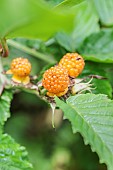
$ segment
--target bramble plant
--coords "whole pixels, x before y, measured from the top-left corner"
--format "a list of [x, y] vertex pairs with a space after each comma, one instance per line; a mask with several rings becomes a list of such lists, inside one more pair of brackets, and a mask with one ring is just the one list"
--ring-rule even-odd
[[[37, 100], [42, 99], [51, 106], [53, 115], [52, 119], [53, 131], [57, 134], [57, 138], [61, 138], [62, 144], [55, 139], [57, 147], [56, 151], [50, 146], [53, 141], [50, 137], [46, 143], [50, 143], [49, 147], [52, 148], [48, 152], [49, 158], [45, 162], [45, 157], [40, 151], [47, 139], [43, 142], [39, 142], [38, 149], [39, 149], [38, 158], [36, 153], [35, 162], [42, 159], [43, 169], [38, 165], [34, 167], [35, 169], [48, 170], [68, 170], [66, 169], [100, 170], [99, 166], [92, 164], [88, 166], [83, 163], [84, 158], [80, 159], [83, 165], [77, 166], [77, 161], [75, 166], [71, 163], [76, 160], [70, 158], [74, 155], [74, 148], [78, 139], [77, 132], [82, 135], [85, 145], [90, 145], [92, 151], [98, 154], [99, 162], [106, 164], [108, 170], [113, 170], [113, 164], [113, 99], [112, 93], [113, 87], [113, 29], [113, 0], [94, 0], [90, 1], [86, 0], [38, 0], [18, 0], [14, 1], [10, 0], [1, 0], [0, 5], [0, 170], [33, 170], [34, 156], [31, 164], [26, 149], [15, 141], [10, 135], [6, 133], [5, 124], [7, 120], [11, 115], [10, 110], [13, 106], [11, 104], [14, 94], [22, 92], [30, 93], [37, 97]], [[65, 128], [58, 133], [53, 128], [57, 128], [54, 118], [55, 109], [60, 109], [63, 111], [64, 117], [67, 121], [71, 122], [71, 126], [74, 134], [72, 136], [69, 130]], [[25, 100], [21, 98], [24, 104], [29, 98]], [[14, 123], [12, 129], [15, 129], [16, 123]], [[72, 145], [73, 151], [70, 152], [69, 147], [71, 148]], [[76, 147], [81, 148], [78, 142]], [[58, 149], [62, 147], [67, 149], [63, 150]], [[41, 119], [41, 125], [45, 119]], [[45, 126], [40, 126], [45, 130]], [[60, 156], [56, 157], [60, 151]], [[15, 105], [19, 105], [17, 101]], [[34, 151], [35, 153], [36, 146], [35, 145]], [[52, 162], [51, 165], [47, 162]], [[57, 162], [59, 166], [56, 166]], [[63, 133], [67, 135], [66, 137]]]

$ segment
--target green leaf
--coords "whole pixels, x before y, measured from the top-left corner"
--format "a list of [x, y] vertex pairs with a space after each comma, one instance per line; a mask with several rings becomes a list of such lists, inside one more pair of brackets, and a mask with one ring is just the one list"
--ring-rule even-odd
[[100, 30], [98, 22], [99, 19], [94, 9], [94, 7], [90, 1], [88, 1], [83, 3], [82, 2], [80, 10], [77, 11], [77, 8], [76, 9], [77, 12], [76, 15], [74, 23], [75, 23], [74, 28], [72, 32], [71, 36], [73, 40], [73, 42], [71, 43], [75, 44], [75, 48], [77, 49], [86, 37], [87, 37], [91, 34], [99, 31]]
[[76, 5], [81, 4], [79, 3], [86, 1], [84, 0], [64, 0], [64, 1], [57, 5], [56, 7], [59, 8], [67, 8], [74, 7]]
[[12, 98], [12, 92], [10, 91], [6, 91], [6, 89], [0, 97], [0, 134], [2, 130], [1, 128], [10, 116], [10, 105]]
[[[48, 7], [48, 5], [40, 0], [39, 1], [33, 0], [15, 0], [17, 1], [11, 0], [1, 0], [0, 3], [0, 38], [4, 38], [4, 37], [8, 38], [17, 37], [40, 38], [44, 38], [44, 39], [48, 38], [57, 31], [59, 30], [63, 30], [68, 31], [72, 29], [74, 16], [73, 14], [70, 14], [66, 12], [62, 14], [54, 9], [54, 10]], [[67, 24], [67, 19], [70, 23], [71, 24]]]
[[91, 35], [87, 38], [85, 40], [82, 44], [80, 48], [78, 48], [78, 52], [82, 54], [86, 60], [94, 61], [96, 62], [109, 63], [113, 63], [113, 49], [112, 51], [113, 43], [113, 30], [108, 31], [104, 31], [102, 30], [101, 32], [97, 33]]
[[45, 0], [46, 2], [54, 6], [55, 6], [62, 2], [64, 0]]
[[113, 0], [93, 0], [97, 11], [101, 21], [103, 25], [109, 26], [113, 26]]
[[81, 94], [68, 98], [67, 103], [67, 104], [57, 98], [56, 99], [57, 106], [59, 106], [64, 112], [64, 116], [68, 119], [70, 120], [74, 132], [80, 132], [84, 138], [85, 144], [90, 144], [93, 152], [94, 150], [99, 156], [101, 164], [102, 163], [106, 163], [108, 167], [108, 170], [112, 170], [113, 166], [113, 134], [112, 136], [113, 128], [113, 101], [109, 99], [104, 95], [100, 94], [99, 95], [91, 94]]
[[113, 63], [111, 68], [110, 66], [107, 70], [107, 76], [113, 88]]
[[27, 157], [27, 153], [24, 147], [22, 146], [21, 146], [14, 141], [14, 139], [13, 139], [9, 136], [6, 134], [4, 134], [0, 136], [0, 169], [3, 170], [30, 170], [32, 169], [32, 165], [28, 162]]
[[98, 80], [100, 79], [93, 79], [92, 83], [94, 84], [95, 88], [95, 89], [91, 91], [96, 94], [102, 93], [100, 94], [106, 94], [108, 97], [112, 98], [112, 94], [113, 90], [112, 92], [112, 87], [109, 81], [109, 80], [104, 79]]
[[71, 38], [72, 37], [63, 32], [58, 32], [55, 36], [55, 40], [56, 40], [58, 44], [61, 44], [59, 45], [63, 47], [68, 51], [73, 52], [75, 49], [75, 44], [73, 43], [73, 39]]
[[93, 90], [92, 88], [92, 92], [96, 94], [102, 93], [100, 94], [105, 94], [109, 97], [112, 98], [112, 86], [108, 78], [108, 70], [109, 72], [108, 67], [109, 69], [113, 67], [111, 64], [96, 63], [94, 62], [86, 62], [85, 67], [82, 74], [83, 79], [85, 76], [94, 75], [98, 77], [98, 76], [102, 76], [101, 77], [100, 79], [96, 78], [93, 78], [92, 82], [90, 83], [93, 84], [94, 88]]
[[[77, 49], [86, 37], [95, 32], [98, 32], [100, 28], [99, 27], [98, 21], [99, 19], [93, 8], [92, 4], [88, 2], [85, 2], [81, 4], [79, 8], [79, 6], [74, 9], [75, 13], [74, 27], [71, 34], [70, 35], [66, 35], [68, 34], [62, 32], [58, 33], [55, 37], [57, 42], [68, 51], [72, 52], [76, 50], [74, 49]], [[89, 14], [90, 12], [90, 16]]]

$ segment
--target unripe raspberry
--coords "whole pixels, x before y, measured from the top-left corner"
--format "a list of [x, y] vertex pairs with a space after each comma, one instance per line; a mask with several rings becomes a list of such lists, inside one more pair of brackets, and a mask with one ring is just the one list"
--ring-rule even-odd
[[18, 76], [25, 77], [29, 75], [31, 70], [31, 65], [29, 61], [27, 60], [29, 59], [24, 58], [20, 58], [22, 57], [14, 59], [13, 60], [11, 64], [11, 70], [13, 74]]
[[62, 59], [60, 60], [59, 65], [67, 69], [68, 70], [68, 74], [69, 76], [74, 78], [78, 76], [82, 71], [84, 67], [85, 63], [82, 57], [83, 56], [81, 56], [77, 53], [66, 53], [68, 54], [64, 55]]
[[59, 66], [54, 66], [56, 67], [51, 67], [50, 69], [46, 70], [43, 76], [42, 84], [44, 87], [48, 92], [48, 94], [47, 92], [48, 96], [52, 96], [51, 97], [56, 95], [57, 96], [62, 96], [68, 91], [69, 81], [68, 73], [66, 69]]

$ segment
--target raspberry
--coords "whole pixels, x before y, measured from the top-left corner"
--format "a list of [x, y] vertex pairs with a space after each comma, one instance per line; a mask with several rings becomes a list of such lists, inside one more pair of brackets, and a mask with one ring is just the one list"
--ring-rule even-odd
[[81, 56], [77, 53], [66, 53], [68, 54], [64, 55], [62, 59], [60, 60], [59, 65], [67, 69], [68, 70], [68, 74], [69, 76], [74, 78], [78, 76], [82, 71], [84, 67], [85, 63], [82, 57], [83, 56]]
[[29, 61], [27, 60], [29, 59], [23, 58], [19, 57], [21, 58], [17, 58], [12, 61], [11, 66], [11, 70], [14, 75], [22, 77], [25, 77], [29, 75], [31, 70], [31, 65]]
[[31, 65], [29, 61], [27, 60], [29, 59], [24, 58], [20, 58], [22, 57], [14, 59], [13, 60], [11, 64], [11, 69], [6, 72], [6, 74], [13, 74], [12, 80], [17, 83], [21, 83], [25, 85], [29, 83], [30, 82], [30, 78], [29, 76], [31, 69]]
[[59, 66], [54, 66], [56, 67], [51, 67], [50, 69], [46, 70], [43, 76], [42, 84], [47, 91], [48, 91], [47, 95], [51, 97], [56, 95], [57, 96], [63, 96], [68, 90], [69, 80], [68, 73], [66, 69]]

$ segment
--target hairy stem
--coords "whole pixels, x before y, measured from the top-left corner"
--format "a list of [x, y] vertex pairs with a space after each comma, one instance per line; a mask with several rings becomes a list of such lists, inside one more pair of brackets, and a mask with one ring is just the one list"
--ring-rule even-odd
[[13, 40], [7, 40], [8, 45], [12, 46], [27, 53], [37, 58], [49, 63], [56, 63], [56, 60], [53, 58], [47, 55], [41, 53], [35, 50], [28, 47], [17, 42]]

